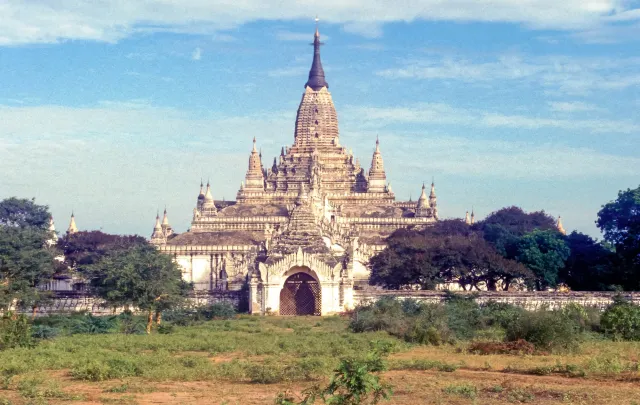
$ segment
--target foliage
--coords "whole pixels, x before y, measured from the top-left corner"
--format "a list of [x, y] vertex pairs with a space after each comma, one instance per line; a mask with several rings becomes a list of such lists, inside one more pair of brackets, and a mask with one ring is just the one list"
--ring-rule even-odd
[[52, 339], [56, 337], [60, 334], [60, 329], [52, 327], [45, 325], [34, 325], [31, 330], [31, 334], [34, 339], [45, 340]]
[[31, 200], [22, 200], [14, 198], [10, 198], [0, 202], [0, 309], [7, 310], [15, 305], [21, 308], [34, 308], [49, 298], [49, 293], [38, 289], [37, 286], [46, 281], [50, 280], [54, 272], [54, 251], [48, 248], [47, 242], [53, 237], [46, 228], [50, 217], [46, 206], [37, 205]]
[[388, 247], [371, 259], [371, 274], [370, 283], [393, 289], [398, 289], [416, 286], [422, 289], [433, 289], [436, 284], [446, 282], [457, 282], [465, 289], [469, 287], [479, 289], [482, 284], [490, 290], [507, 289], [514, 279], [529, 279], [533, 274], [525, 267], [500, 255], [481, 235], [459, 220], [444, 220], [422, 231], [398, 230], [387, 239]]
[[516, 254], [515, 248], [520, 237], [537, 229], [544, 230], [555, 230], [555, 223], [554, 219], [543, 211], [527, 213], [519, 207], [512, 206], [503, 208], [490, 214], [483, 220], [474, 225], [474, 229], [482, 231], [485, 239], [494, 245], [499, 253], [508, 258], [515, 258]]
[[43, 231], [47, 230], [51, 216], [46, 206], [36, 204], [34, 199], [20, 199], [15, 197], [11, 197], [4, 200], [0, 201], [0, 227], [39, 229]]
[[83, 273], [87, 266], [97, 263], [100, 259], [109, 253], [126, 249], [135, 246], [143, 246], [147, 244], [146, 240], [142, 236], [117, 235], [107, 234], [100, 231], [83, 231], [72, 234], [67, 234], [58, 241], [58, 247], [64, 255], [66, 265]]
[[15, 315], [11, 313], [7, 313], [0, 318], [0, 351], [17, 347], [30, 347], [34, 344], [31, 334], [31, 328], [27, 318], [23, 315]]
[[510, 341], [525, 340], [533, 344], [539, 350], [556, 352], [571, 351], [576, 351], [582, 338], [579, 326], [574, 320], [561, 310], [552, 311], [546, 310], [541, 310], [537, 311], [524, 312], [511, 324], [506, 328], [506, 339]]
[[618, 281], [612, 271], [612, 266], [614, 253], [604, 245], [598, 242], [589, 236], [576, 231], [566, 236], [566, 241], [570, 251], [565, 267], [560, 271], [560, 279], [568, 285], [573, 290], [587, 290], [591, 291], [600, 290], [610, 290], [614, 284]]
[[172, 323], [176, 325], [184, 326], [191, 325], [214, 319], [233, 319], [238, 314], [235, 308], [231, 303], [222, 302], [209, 305], [201, 306], [196, 306], [182, 305], [178, 307], [163, 311], [162, 316], [164, 321]]
[[565, 263], [570, 254], [570, 251], [561, 234], [556, 231], [548, 230], [538, 230], [536, 229], [520, 238], [517, 244], [516, 251], [516, 257], [517, 261], [527, 266], [535, 275], [535, 286], [537, 290], [543, 290], [556, 287], [558, 283], [559, 271], [565, 267]]
[[605, 334], [617, 340], [629, 340], [640, 341], [640, 306], [633, 304], [622, 299], [617, 299], [614, 303], [607, 308], [602, 315], [601, 320], [601, 326]]
[[278, 405], [307, 405], [315, 403], [317, 398], [321, 398], [325, 404], [334, 405], [353, 405], [368, 404], [373, 405], [378, 404], [380, 400], [390, 398], [392, 392], [389, 385], [381, 382], [379, 376], [375, 374], [386, 370], [386, 365], [379, 352], [373, 351], [368, 354], [366, 359], [347, 358], [342, 359], [329, 383], [326, 388], [313, 387], [305, 391], [301, 402], [296, 402], [292, 395], [288, 393], [280, 393], [274, 402]]
[[627, 290], [640, 290], [640, 185], [638, 188], [620, 191], [616, 200], [605, 204], [598, 213], [597, 225], [604, 234], [604, 239], [614, 245], [617, 262], [616, 266], [620, 284]]
[[179, 305], [192, 287], [183, 280], [181, 271], [169, 256], [163, 254], [151, 246], [145, 245], [131, 247], [125, 250], [108, 253], [96, 263], [87, 267], [91, 282], [91, 289], [109, 305], [115, 307], [123, 306], [128, 307], [132, 306], [148, 312], [147, 333], [151, 332], [153, 313], [162, 311]]

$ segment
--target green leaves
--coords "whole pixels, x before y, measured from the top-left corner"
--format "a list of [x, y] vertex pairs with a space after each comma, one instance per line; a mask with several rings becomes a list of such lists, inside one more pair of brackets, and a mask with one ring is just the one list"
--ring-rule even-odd
[[549, 230], [541, 230], [537, 229], [521, 237], [517, 245], [517, 261], [525, 265], [534, 272], [536, 279], [535, 281], [536, 289], [541, 290], [551, 287], [556, 287], [558, 283], [558, 277], [560, 270], [564, 268], [566, 261], [570, 254], [570, 250], [567, 245], [562, 235], [555, 231]]
[[15, 305], [21, 308], [29, 308], [34, 307], [48, 299], [50, 294], [37, 288], [42, 283], [50, 280], [54, 273], [54, 250], [47, 248], [47, 242], [51, 237], [47, 229], [49, 217], [46, 206], [38, 206], [31, 200], [22, 200], [11, 198], [0, 202], [0, 308], [5, 310]]

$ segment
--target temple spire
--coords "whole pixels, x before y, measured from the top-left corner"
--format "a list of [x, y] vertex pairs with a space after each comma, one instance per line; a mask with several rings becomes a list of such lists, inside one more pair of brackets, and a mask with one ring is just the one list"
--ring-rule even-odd
[[78, 232], [78, 229], [75, 221], [75, 217], [73, 212], [72, 211], [70, 223], [68, 228], [67, 231], [68, 234], [74, 234]]
[[557, 229], [561, 234], [566, 235], [566, 231], [563, 226], [561, 218], [561, 216], [559, 216], [557, 221], [556, 226]]
[[318, 20], [316, 17], [316, 30], [314, 36], [314, 40], [313, 44], [314, 48], [314, 55], [312, 65], [309, 73], [309, 77], [307, 83], [306, 81], [305, 87], [309, 87], [315, 91], [317, 91], [324, 87], [328, 88], [329, 86], [325, 79], [325, 76], [321, 61], [320, 54], [320, 47], [322, 44], [320, 41], [320, 36], [317, 24]]

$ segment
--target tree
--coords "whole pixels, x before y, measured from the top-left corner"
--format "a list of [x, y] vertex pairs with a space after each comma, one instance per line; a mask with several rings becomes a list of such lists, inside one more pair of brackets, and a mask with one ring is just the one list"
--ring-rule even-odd
[[616, 279], [616, 275], [612, 271], [612, 262], [614, 254], [612, 250], [587, 235], [575, 231], [566, 237], [566, 242], [571, 252], [567, 260], [564, 268], [560, 273], [560, 279], [568, 285], [573, 290], [610, 290], [614, 284], [619, 284], [620, 280]]
[[640, 187], [619, 192], [617, 200], [606, 203], [598, 213], [597, 225], [604, 234], [604, 239], [615, 246], [616, 263], [621, 281], [625, 289], [635, 290], [640, 289]]
[[0, 226], [41, 229], [42, 230], [47, 230], [51, 216], [47, 206], [36, 204], [34, 199], [21, 199], [14, 197], [0, 201]]
[[47, 229], [50, 216], [47, 206], [36, 205], [33, 200], [10, 198], [0, 202], [0, 308], [6, 311], [14, 305], [23, 308], [32, 308], [35, 314], [36, 307], [49, 299], [49, 293], [38, 289], [39, 285], [50, 280], [54, 272], [54, 251], [46, 246], [51, 236]]
[[536, 229], [531, 232], [526, 234], [518, 240], [516, 252], [516, 260], [528, 267], [535, 275], [535, 280], [534, 285], [537, 290], [543, 290], [550, 287], [555, 288], [558, 283], [559, 271], [563, 269], [570, 254], [569, 248], [559, 232], [552, 230], [542, 230]]
[[150, 245], [135, 245], [123, 250], [118, 250], [109, 252], [94, 264], [87, 266], [92, 290], [109, 305], [113, 307], [133, 307], [146, 312], [148, 316], [147, 333], [151, 332], [154, 312], [158, 316], [161, 311], [176, 305], [182, 301], [192, 286], [183, 280], [181, 271], [169, 256], [163, 254]]
[[515, 258], [517, 245], [520, 237], [536, 229], [547, 230], [555, 229], [555, 220], [543, 211], [539, 211], [527, 213], [519, 207], [513, 206], [506, 207], [492, 213], [483, 220], [475, 224], [473, 228], [483, 232], [484, 238], [495, 246], [499, 253], [506, 257], [511, 259]]
[[417, 285], [422, 289], [432, 289], [439, 283], [456, 281], [464, 288], [470, 286], [479, 290], [483, 284], [487, 289], [496, 290], [499, 286], [506, 290], [514, 279], [530, 279], [534, 277], [527, 268], [498, 254], [492, 245], [485, 241], [480, 234], [459, 220], [444, 220], [422, 231], [402, 230], [394, 232], [388, 239], [388, 247], [371, 259], [371, 271], [370, 283], [377, 285], [381, 285], [391, 289], [399, 289]]
[[132, 246], [146, 245], [147, 241], [143, 237], [136, 235], [131, 236], [127, 235], [119, 235], [107, 234], [100, 231], [84, 231], [71, 234], [67, 234], [58, 241], [58, 247], [64, 255], [66, 265], [71, 268], [77, 268], [81, 273], [84, 267], [95, 263], [108, 253], [114, 251], [126, 249]]

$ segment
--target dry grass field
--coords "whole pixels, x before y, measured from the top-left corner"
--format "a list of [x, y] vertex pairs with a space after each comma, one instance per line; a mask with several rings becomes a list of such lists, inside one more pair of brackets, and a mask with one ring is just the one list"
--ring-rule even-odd
[[468, 342], [436, 346], [410, 345], [383, 332], [352, 333], [347, 329], [348, 320], [340, 317], [320, 318], [241, 317], [231, 320], [208, 321], [194, 326], [177, 327], [170, 334], [130, 335], [116, 333], [100, 334], [76, 334], [43, 341], [37, 347], [12, 349], [0, 352], [0, 404], [243, 404], [272, 404], [278, 392], [289, 390], [298, 393], [311, 385], [326, 382], [340, 358], [364, 356], [376, 342], [385, 341], [393, 348], [387, 360], [389, 370], [381, 374], [382, 379], [394, 387], [390, 404], [640, 404], [639, 343], [595, 339], [583, 342], [577, 352], [548, 355], [480, 355], [467, 353]]

